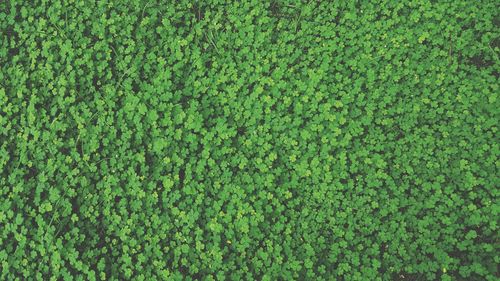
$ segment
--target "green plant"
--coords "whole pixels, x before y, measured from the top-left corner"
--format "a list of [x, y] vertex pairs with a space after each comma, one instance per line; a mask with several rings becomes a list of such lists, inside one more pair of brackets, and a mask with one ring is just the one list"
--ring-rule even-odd
[[0, 1], [0, 280], [451, 280], [498, 280], [498, 267], [498, 107], [499, 36], [498, 1], [481, 1], [480, 5], [469, 1], [230, 1], [24, 1]]

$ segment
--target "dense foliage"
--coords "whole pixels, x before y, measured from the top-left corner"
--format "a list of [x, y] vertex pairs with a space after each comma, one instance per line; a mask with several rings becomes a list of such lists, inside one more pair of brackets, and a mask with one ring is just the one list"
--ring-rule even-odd
[[496, 280], [500, 277], [498, 161], [500, 1], [447, 1], [296, 1], [286, 0], [262, 1], [153, 1], [0, 0], [0, 280], [460, 280]]

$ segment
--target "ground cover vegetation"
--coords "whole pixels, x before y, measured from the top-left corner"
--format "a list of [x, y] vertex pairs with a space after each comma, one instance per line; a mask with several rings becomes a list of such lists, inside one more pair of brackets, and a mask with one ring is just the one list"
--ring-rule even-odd
[[205, 1], [40, 1], [0, 0], [0, 280], [499, 280], [498, 130], [499, 108], [498, 94], [500, 1], [447, 1], [293, 1], [289, 0]]

